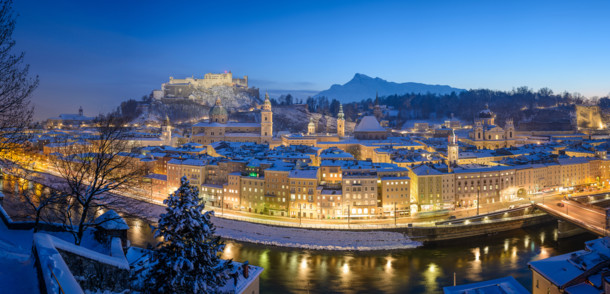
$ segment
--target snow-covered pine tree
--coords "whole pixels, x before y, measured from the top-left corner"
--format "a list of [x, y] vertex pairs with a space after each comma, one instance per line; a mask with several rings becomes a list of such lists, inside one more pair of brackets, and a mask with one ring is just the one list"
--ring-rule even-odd
[[198, 198], [198, 191], [197, 187], [190, 186], [186, 177], [182, 177], [180, 188], [163, 201], [167, 206], [166, 213], [161, 215], [158, 226], [154, 231], [156, 237], [162, 237], [163, 239], [154, 250], [152, 263], [147, 282], [145, 292], [160, 293], [216, 293], [221, 292], [219, 288], [225, 285], [234, 269], [231, 261], [220, 260], [220, 256], [225, 246], [218, 236], [214, 235], [215, 229], [210, 219], [213, 212], [202, 213], [205, 204]]

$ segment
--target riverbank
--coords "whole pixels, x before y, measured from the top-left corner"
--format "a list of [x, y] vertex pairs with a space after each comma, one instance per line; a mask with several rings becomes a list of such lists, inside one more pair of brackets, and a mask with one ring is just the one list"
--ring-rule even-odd
[[377, 230], [373, 231], [358, 231], [324, 230], [304, 229], [270, 226], [215, 217], [213, 221], [217, 228], [216, 233], [221, 237], [238, 241], [266, 245], [307, 249], [320, 250], [363, 251], [410, 249], [423, 245], [419, 242], [413, 241], [402, 233]]
[[[453, 224], [415, 223], [411, 225], [401, 224], [384, 228], [376, 228], [372, 226], [367, 229], [363, 228], [356, 230], [298, 228], [271, 224], [263, 224], [214, 216], [213, 221], [217, 228], [216, 232], [220, 237], [241, 242], [295, 248], [322, 250], [356, 251], [392, 250], [416, 248], [424, 242], [451, 240], [492, 234], [522, 228], [549, 220], [539, 216], [525, 216], [527, 208], [518, 208], [488, 217], [484, 215], [462, 219], [451, 220]], [[135, 198], [114, 194], [108, 194], [105, 198], [109, 207], [125, 214], [144, 219], [151, 223], [156, 223], [160, 215], [165, 212], [165, 206]], [[52, 186], [54, 176], [48, 174], [38, 179], [43, 184]]]

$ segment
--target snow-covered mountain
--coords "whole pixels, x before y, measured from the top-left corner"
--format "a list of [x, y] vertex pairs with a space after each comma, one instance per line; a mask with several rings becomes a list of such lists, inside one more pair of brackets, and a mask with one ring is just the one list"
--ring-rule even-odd
[[381, 96], [393, 95], [395, 94], [400, 95], [408, 93], [425, 93], [429, 92], [435, 94], [450, 94], [452, 91], [458, 93], [466, 90], [451, 87], [446, 85], [430, 85], [426, 84], [409, 82], [403, 83], [390, 82], [378, 77], [372, 78], [364, 74], [356, 73], [352, 80], [343, 85], [334, 84], [327, 90], [321, 91], [313, 97], [327, 96], [330, 99], [336, 99], [343, 103], [358, 101], [369, 98], [375, 98], [376, 92]]

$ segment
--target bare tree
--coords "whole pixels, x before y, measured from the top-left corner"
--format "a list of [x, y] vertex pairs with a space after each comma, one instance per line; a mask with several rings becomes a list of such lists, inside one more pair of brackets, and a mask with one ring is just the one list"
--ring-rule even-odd
[[94, 219], [101, 211], [111, 205], [113, 197], [109, 193], [125, 190], [139, 183], [140, 178], [148, 171], [140, 164], [139, 158], [130, 156], [128, 152], [133, 148], [129, 135], [129, 130], [123, 127], [123, 122], [120, 118], [109, 116], [96, 119], [97, 131], [84, 141], [74, 142], [66, 142], [61, 150], [60, 154], [55, 154], [52, 163], [56, 171], [65, 182], [59, 184], [58, 189], [67, 195], [66, 206], [63, 210], [63, 220], [66, 230], [72, 233], [75, 240], [75, 244], [79, 245], [86, 229], [95, 226]]
[[51, 190], [48, 192], [40, 191], [36, 190], [22, 189], [23, 192], [20, 195], [22, 199], [27, 205], [33, 213], [35, 218], [34, 233], [39, 231], [41, 222], [48, 223], [52, 223], [56, 221], [61, 212], [59, 208], [64, 206], [61, 205], [66, 199], [65, 195], [57, 191]]
[[30, 96], [38, 84], [38, 75], [34, 78], [29, 77], [29, 65], [24, 64], [24, 52], [16, 54], [13, 53], [15, 42], [12, 37], [16, 22], [11, 0], [1, 0], [0, 3], [0, 137], [0, 152], [10, 148], [15, 148], [24, 143], [27, 138], [25, 135], [25, 129], [31, 121], [33, 112], [33, 108], [30, 104]]

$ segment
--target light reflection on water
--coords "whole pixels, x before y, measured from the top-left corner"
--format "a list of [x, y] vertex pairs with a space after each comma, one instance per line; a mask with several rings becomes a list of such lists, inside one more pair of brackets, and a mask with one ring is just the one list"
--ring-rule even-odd
[[358, 292], [407, 293], [442, 293], [442, 287], [453, 285], [453, 275], [455, 271], [458, 284], [468, 283], [512, 275], [527, 288], [531, 288], [531, 274], [527, 267], [527, 262], [582, 249], [585, 241], [595, 237], [590, 235], [581, 235], [573, 238], [556, 241], [544, 237], [556, 233], [553, 223], [537, 228], [515, 231], [484, 238], [474, 238], [467, 241], [457, 241], [445, 244], [414, 249], [388, 252], [349, 253], [290, 249], [238, 243], [227, 241], [231, 245], [224, 255], [238, 261], [248, 261], [253, 264], [265, 267], [261, 280], [261, 293], [354, 293]]
[[[443, 287], [452, 285], [454, 272], [458, 284], [469, 283], [512, 275], [527, 288], [531, 288], [531, 275], [527, 266], [528, 262], [585, 248], [583, 243], [596, 237], [586, 234], [558, 241], [556, 225], [551, 223], [540, 227], [501, 233], [493, 236], [454, 241], [420, 248], [387, 252], [338, 252], [292, 249], [233, 242], [227, 241], [223, 257], [242, 262], [247, 260], [253, 265], [263, 266], [264, 270], [260, 278], [260, 293], [441, 293]], [[137, 218], [126, 218], [129, 227], [128, 236], [133, 245], [142, 247], [155, 242], [148, 222]], [[0, 188], [6, 190], [20, 189], [15, 181], [5, 183], [0, 180]], [[49, 191], [34, 185], [36, 194]]]

